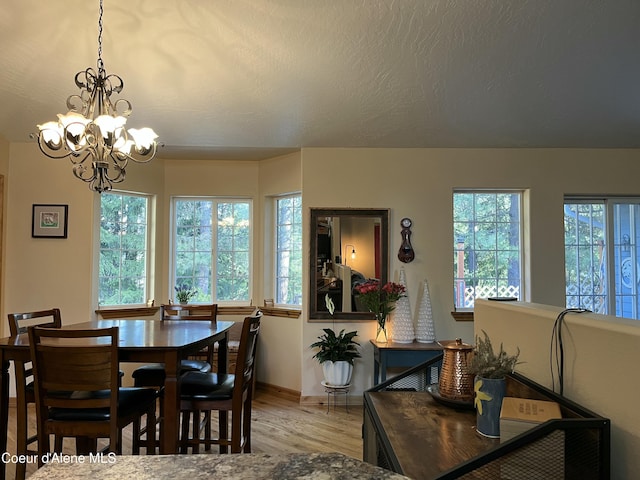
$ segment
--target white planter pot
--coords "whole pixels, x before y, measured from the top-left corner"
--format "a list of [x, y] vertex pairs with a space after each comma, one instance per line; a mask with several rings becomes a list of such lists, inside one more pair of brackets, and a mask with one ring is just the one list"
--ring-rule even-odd
[[328, 385], [337, 386], [349, 385], [351, 378], [353, 369], [353, 365], [346, 361], [339, 361], [335, 362], [327, 361], [322, 364], [325, 381]]

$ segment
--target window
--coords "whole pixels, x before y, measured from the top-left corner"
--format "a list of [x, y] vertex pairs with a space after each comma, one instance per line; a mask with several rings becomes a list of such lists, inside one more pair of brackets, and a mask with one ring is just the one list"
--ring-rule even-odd
[[567, 198], [564, 205], [566, 304], [567, 308], [585, 308], [597, 313], [607, 314], [636, 319], [640, 318], [640, 297], [638, 293], [640, 276], [637, 245], [640, 238], [640, 199], [617, 198], [587, 199]]
[[148, 273], [149, 197], [141, 195], [110, 192], [100, 194], [100, 212], [99, 292], [98, 297], [100, 306], [131, 305], [146, 304], [149, 277]]
[[521, 297], [522, 287], [522, 231], [521, 218], [522, 192], [510, 191], [504, 192], [482, 191], [459, 191], [453, 193], [453, 226], [454, 230], [453, 251], [455, 309], [473, 309], [475, 298], [498, 297]]
[[276, 273], [275, 278], [276, 288], [275, 303], [279, 305], [294, 305], [301, 306], [302, 302], [302, 199], [300, 195], [294, 195], [276, 199]]
[[173, 235], [173, 272], [174, 284], [197, 290], [193, 303], [224, 302], [240, 304], [249, 304], [251, 300], [251, 213], [251, 202], [246, 200], [204, 198], [198, 199], [175, 198], [174, 202]]

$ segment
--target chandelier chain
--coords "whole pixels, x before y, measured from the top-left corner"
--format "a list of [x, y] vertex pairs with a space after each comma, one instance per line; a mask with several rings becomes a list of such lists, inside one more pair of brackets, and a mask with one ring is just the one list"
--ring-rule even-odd
[[102, 45], [103, 23], [102, 19], [103, 17], [103, 0], [100, 0], [99, 5], [99, 18], [98, 25], [99, 29], [98, 36], [98, 68], [99, 72], [104, 71], [104, 66], [102, 58]]

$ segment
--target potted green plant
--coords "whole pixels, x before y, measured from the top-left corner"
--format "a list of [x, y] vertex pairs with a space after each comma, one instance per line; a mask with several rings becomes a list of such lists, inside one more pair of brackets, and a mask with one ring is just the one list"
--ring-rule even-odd
[[[310, 345], [310, 348], [317, 348], [320, 350], [313, 356], [322, 366], [326, 384], [333, 386], [338, 386], [349, 385], [353, 369], [354, 359], [361, 357], [357, 347], [361, 345], [353, 339], [357, 336], [357, 331], [353, 331], [346, 333], [343, 328], [337, 335], [332, 328], [324, 328], [324, 334], [319, 336], [317, 341]], [[330, 314], [333, 315], [334, 309], [333, 303], [327, 294], [325, 301]]]
[[181, 304], [187, 304], [191, 298], [195, 297], [197, 290], [187, 286], [183, 285], [179, 285], [174, 287], [176, 294], [176, 300]]
[[490, 338], [486, 332], [482, 330], [483, 338], [476, 336], [476, 344], [469, 366], [469, 373], [474, 374], [474, 386], [475, 398], [474, 402], [477, 412], [476, 430], [483, 435], [497, 439], [500, 435], [499, 423], [500, 411], [506, 390], [506, 375], [513, 372], [518, 362], [520, 351], [518, 347], [515, 354], [510, 355], [504, 350], [502, 342], [497, 353], [495, 352]]

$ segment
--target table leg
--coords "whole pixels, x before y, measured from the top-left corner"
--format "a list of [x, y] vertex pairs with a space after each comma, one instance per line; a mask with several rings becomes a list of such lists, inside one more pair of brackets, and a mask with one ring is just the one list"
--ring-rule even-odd
[[[218, 374], [224, 374], [228, 372], [228, 331], [223, 335], [225, 336], [218, 341]], [[218, 418], [219, 438], [229, 438], [228, 433], [228, 412], [223, 410], [218, 412]], [[219, 445], [219, 452], [222, 454], [227, 454], [229, 446], [225, 445]]]
[[179, 420], [180, 412], [178, 367], [179, 361], [177, 354], [168, 356], [165, 361], [165, 375], [166, 373], [164, 388], [164, 415], [160, 447], [160, 454], [173, 454], [178, 452], [179, 432]]
[[223, 338], [218, 341], [218, 373], [228, 373], [228, 332], [226, 332]]
[[[0, 357], [0, 452], [6, 452], [7, 450], [8, 413], [9, 395], [9, 362], [5, 360], [4, 354], [4, 350], [1, 350]], [[0, 479], [4, 480], [6, 476], [6, 466], [5, 462], [0, 462]]]

